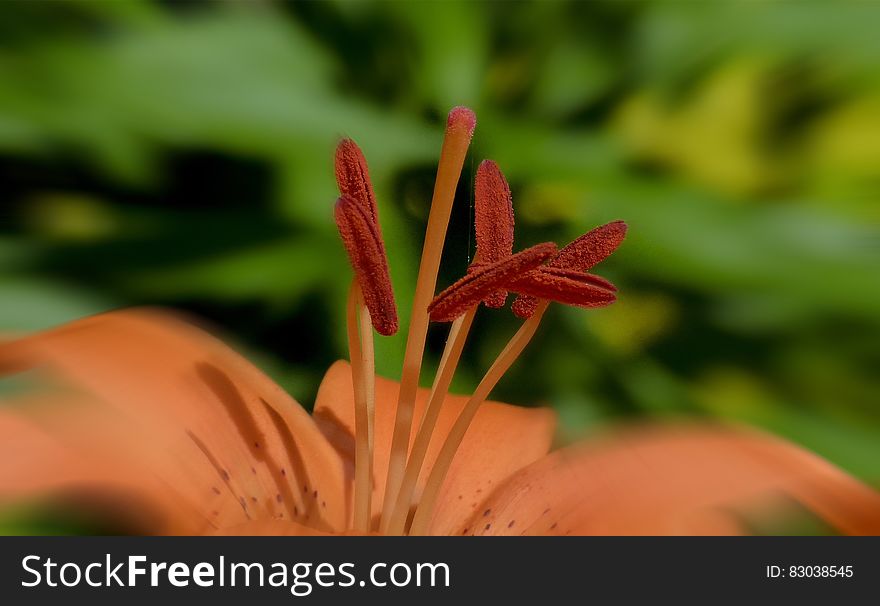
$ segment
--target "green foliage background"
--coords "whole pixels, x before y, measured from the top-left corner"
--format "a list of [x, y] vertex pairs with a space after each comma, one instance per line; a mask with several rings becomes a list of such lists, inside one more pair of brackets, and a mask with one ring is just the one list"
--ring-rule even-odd
[[[478, 125], [447, 242], [441, 287], [462, 274], [472, 253], [470, 182], [481, 158], [497, 160], [513, 185], [518, 248], [552, 238], [561, 244], [602, 222], [623, 217], [631, 226], [627, 242], [600, 271], [620, 286], [620, 303], [594, 313], [555, 305], [526, 355], [492, 395], [522, 405], [550, 404], [561, 412], [565, 440], [622, 418], [712, 417], [755, 424], [799, 442], [875, 485], [880, 485], [880, 38], [880, 4], [868, 2], [492, 2], [323, 2], [319, 3], [70, 1], [0, 3], [0, 331], [38, 329], [121, 306], [155, 304], [188, 311], [214, 325], [308, 407], [325, 367], [346, 354], [342, 313], [350, 273], [332, 221], [332, 150], [341, 135], [358, 140], [370, 162], [405, 328], [445, 114], [452, 105], [467, 104], [477, 111]], [[470, 390], [517, 324], [504, 311], [480, 313], [454, 389]], [[404, 334], [378, 344], [380, 372], [398, 379]], [[429, 360], [436, 363], [446, 333], [439, 326], [431, 332]]]

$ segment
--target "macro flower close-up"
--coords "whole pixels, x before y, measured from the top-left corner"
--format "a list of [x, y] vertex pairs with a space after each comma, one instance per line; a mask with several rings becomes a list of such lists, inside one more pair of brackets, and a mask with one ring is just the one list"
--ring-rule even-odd
[[[126, 309], [83, 318], [40, 333], [4, 335], [0, 351], [0, 371], [26, 383], [0, 410], [0, 499], [5, 502], [42, 498], [107, 516], [129, 532], [152, 534], [316, 535], [341, 534], [439, 535], [749, 534], [748, 518], [799, 507], [840, 534], [880, 534], [880, 493], [821, 457], [779, 437], [740, 425], [694, 420], [624, 423], [582, 442], [554, 449], [557, 415], [546, 407], [524, 408], [487, 399], [532, 340], [554, 301], [589, 311], [614, 304], [620, 292], [609, 280], [588, 272], [626, 243], [627, 224], [618, 220], [592, 229], [560, 249], [550, 241], [515, 251], [514, 204], [510, 187], [497, 162], [483, 160], [476, 173], [473, 197], [476, 252], [464, 276], [435, 295], [455, 194], [478, 119], [470, 109], [457, 107], [449, 111], [410, 311], [400, 383], [376, 375], [376, 337], [392, 337], [400, 326], [380, 210], [364, 153], [352, 139], [342, 139], [335, 151], [336, 202], [327, 204], [352, 269], [345, 315], [350, 360], [332, 364], [320, 384], [311, 414], [260, 370], [208, 332], [177, 313], [156, 308]], [[511, 292], [516, 296], [510, 309], [522, 323], [488, 364], [471, 395], [452, 395], [450, 387], [479, 309], [503, 309]], [[430, 389], [418, 386], [426, 364], [424, 355], [430, 322], [449, 323], [446, 341]]]
[[858, 1], [397, 0], [10, 0], [0, 3], [0, 590], [9, 604], [228, 603], [467, 603], [486, 593], [502, 604], [560, 604], [578, 597], [597, 603], [871, 603], [880, 588], [876, 567], [880, 536], [880, 93], [880, 3]]

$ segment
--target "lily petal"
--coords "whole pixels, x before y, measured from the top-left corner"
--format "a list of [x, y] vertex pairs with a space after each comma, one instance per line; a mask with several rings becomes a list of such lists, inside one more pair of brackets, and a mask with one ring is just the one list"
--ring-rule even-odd
[[[0, 372], [36, 367], [75, 390], [103, 402], [130, 419], [129, 426], [145, 427], [146, 435], [131, 433], [132, 441], [154, 439], [156, 445], [176, 457], [182, 469], [210, 467], [213, 471], [211, 484], [199, 486], [199, 490], [232, 494], [246, 520], [285, 516], [321, 530], [344, 529], [348, 519], [348, 481], [344, 463], [299, 404], [253, 366], [207, 333], [169, 314], [147, 309], [102, 314], [15, 341], [0, 344]], [[126, 449], [125, 440], [121, 440], [120, 449]]]
[[296, 522], [276, 520], [259, 520], [231, 527], [224, 527], [213, 533], [216, 536], [328, 536], [342, 533], [333, 533], [323, 532]]
[[[89, 406], [83, 398], [51, 398], [44, 396], [24, 402], [4, 401], [0, 414], [0, 503], [47, 497], [54, 498], [75, 495], [77, 505], [89, 511], [100, 511], [123, 528], [154, 534], [201, 534], [225, 523], [240, 524], [246, 520], [237, 501], [211, 491], [218, 484], [206, 469], [200, 479], [188, 474], [193, 466], [174, 465], [171, 457], [164, 457], [163, 463], [157, 463], [166, 452], [154, 444], [136, 440], [131, 431], [111, 433], [122, 427], [121, 418], [109, 423], [107, 415], [93, 416], [94, 406]], [[125, 511], [105, 511], [108, 496], [125, 498]], [[182, 480], [172, 484], [167, 481], [176, 476]]]
[[640, 428], [582, 446], [555, 452], [516, 474], [487, 501], [485, 515], [474, 516], [459, 531], [469, 534], [588, 535], [658, 535], [742, 533], [735, 514], [783, 497], [795, 501], [834, 527], [847, 534], [880, 534], [880, 495], [821, 458], [783, 440], [751, 430], [704, 426], [686, 427]]
[[480, 264], [472, 267], [466, 275], [438, 295], [431, 303], [428, 308], [431, 320], [437, 322], [450, 322], [497, 290], [504, 286], [516, 276], [534, 269], [553, 255], [556, 251], [555, 244], [549, 242], [536, 245], [492, 264]]
[[[556, 422], [555, 414], [550, 409], [518, 407], [496, 402], [487, 401], [480, 407], [455, 458], [442, 492], [432, 526], [432, 533], [449, 534], [481, 507], [483, 501], [494, 488], [519, 469], [541, 458], [549, 451]], [[313, 416], [340, 452], [353, 459], [354, 414], [350, 368], [347, 362], [338, 361], [330, 368], [321, 384]], [[380, 515], [400, 383], [377, 376], [376, 400], [373, 513]], [[450, 395], [444, 402], [417, 487], [414, 502], [418, 501], [428, 473], [433, 466], [437, 453], [468, 398]], [[426, 407], [429, 390], [419, 388], [415, 406], [415, 418], [420, 418]]]

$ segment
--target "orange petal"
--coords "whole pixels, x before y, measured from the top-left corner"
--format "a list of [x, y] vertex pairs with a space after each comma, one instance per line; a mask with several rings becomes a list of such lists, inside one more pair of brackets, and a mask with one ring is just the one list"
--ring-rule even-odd
[[705, 427], [644, 428], [606, 437], [591, 444], [555, 452], [515, 475], [486, 502], [484, 513], [474, 516], [458, 530], [466, 534], [592, 535], [643, 535], [726, 534], [743, 532], [735, 515], [780, 498], [793, 499], [829, 524], [848, 534], [880, 534], [880, 495], [817, 456], [781, 439], [749, 430]]
[[[548, 452], [555, 427], [555, 415], [550, 409], [517, 407], [487, 400], [479, 409], [454, 460], [439, 500], [440, 504], [434, 518], [432, 532], [445, 535], [457, 527], [475, 511], [494, 488], [519, 469], [537, 460]], [[349, 364], [339, 361], [329, 369], [321, 385], [316, 402], [314, 417], [340, 451], [352, 456], [354, 428], [353, 397]], [[373, 516], [380, 516], [399, 387], [397, 382], [377, 377], [376, 398]], [[445, 399], [414, 497], [416, 503], [441, 445], [466, 402], [468, 397], [451, 395]], [[428, 389], [418, 389], [414, 418], [419, 419], [424, 411], [429, 393]]]
[[212, 534], [219, 536], [327, 536], [333, 533], [322, 532], [315, 529], [295, 522], [278, 520], [259, 520], [235, 526], [222, 528]]
[[[160, 485], [142, 477], [112, 457], [95, 457], [68, 447], [24, 417], [6, 410], [8, 404], [4, 402], [0, 415], [0, 506], [18, 501], [49, 496], [77, 495], [80, 506], [97, 510], [106, 496], [125, 496], [137, 506], [136, 516], [125, 516], [127, 522], [149, 520], [149, 522], [126, 525], [154, 533], [172, 534], [192, 531], [202, 527], [196, 519], [186, 516]], [[88, 494], [82, 494], [84, 486], [92, 488]]]
[[[348, 517], [348, 482], [344, 463], [302, 408], [267, 377], [215, 338], [169, 314], [148, 310], [106, 313], [0, 346], [0, 370], [37, 367], [79, 391], [104, 402], [128, 419], [132, 447], [150, 440], [177, 460], [180, 469], [212, 469], [212, 481], [199, 490], [229, 494], [236, 500], [245, 520], [285, 516], [319, 529], [336, 530], [345, 527]], [[200, 478], [202, 473], [188, 473], [185, 477]], [[126, 449], [127, 440], [120, 440], [119, 449]], [[188, 487], [173, 487], [185, 494]]]
[[481, 264], [473, 266], [465, 276], [439, 294], [430, 304], [428, 308], [431, 320], [437, 322], [450, 322], [508, 283], [515, 277], [536, 268], [556, 252], [555, 244], [549, 242], [536, 245], [492, 264]]
[[378, 228], [361, 205], [353, 198], [343, 194], [337, 201], [335, 208], [335, 218], [340, 235], [354, 270], [375, 330], [385, 336], [393, 335], [398, 330], [398, 318], [385, 249]]
[[[0, 500], [15, 500], [64, 494], [76, 495], [78, 505], [101, 512], [106, 495], [116, 495], [135, 501], [126, 507], [122, 527], [149, 534], [202, 534], [225, 524], [239, 524], [248, 520], [240, 504], [217, 480], [216, 470], [196, 451], [195, 455], [180, 452], [180, 448], [194, 447], [191, 442], [170, 440], [159, 427], [148, 428], [104, 404], [80, 395], [43, 393], [37, 396], [4, 401], [0, 421]], [[111, 519], [121, 516], [112, 510], [106, 513]]]
[[279, 520], [258, 520], [236, 526], [223, 528], [213, 533], [216, 536], [365, 536], [365, 533], [361, 533], [351, 530], [347, 530], [333, 533], [320, 531], [295, 522]]

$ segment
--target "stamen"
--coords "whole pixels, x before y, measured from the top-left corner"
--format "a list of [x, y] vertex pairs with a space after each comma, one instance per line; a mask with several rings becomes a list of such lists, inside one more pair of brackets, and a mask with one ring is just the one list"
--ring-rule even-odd
[[520, 328], [510, 340], [489, 369], [466, 404], [449, 433], [439, 453], [429, 476], [410, 529], [410, 535], [423, 535], [427, 532], [440, 490], [457, 451], [479, 407], [486, 399], [502, 377], [516, 360], [534, 335], [549, 304], [549, 301], [541, 301], [534, 313]]
[[478, 306], [476, 303], [466, 312], [455, 319], [451, 326], [444, 350], [415, 441], [411, 450], [396, 503], [389, 520], [387, 534], [398, 535], [403, 533], [413, 495], [436, 423], [458, 363]]
[[[593, 229], [573, 241], [563, 248], [555, 258], [550, 261], [545, 269], [555, 268], [586, 272], [609, 256], [621, 243], [626, 235], [627, 227], [626, 223], [622, 221], [614, 221]], [[533, 314], [538, 302], [538, 298], [533, 296], [521, 293], [514, 302], [512, 308], [514, 314], [521, 318], [528, 318]]]
[[340, 235], [356, 275], [364, 301], [370, 313], [372, 323], [378, 333], [387, 336], [392, 335], [398, 330], [398, 319], [385, 251], [377, 225], [371, 218], [363, 204], [344, 193], [337, 201], [335, 208], [335, 218]]
[[626, 234], [627, 226], [624, 221], [615, 221], [595, 228], [576, 239], [560, 250], [559, 254], [548, 264], [552, 267], [557, 267], [587, 271], [608, 257], [622, 242]]
[[[475, 208], [476, 256], [481, 262], [491, 264], [510, 256], [513, 250], [514, 236], [514, 218], [511, 194], [507, 181], [495, 162], [485, 159], [479, 166], [475, 180]], [[495, 309], [503, 307], [507, 297], [507, 291], [502, 288], [487, 295], [483, 301], [486, 306]]]
[[366, 532], [370, 531], [372, 483], [371, 473], [373, 465], [372, 429], [375, 405], [374, 363], [373, 344], [369, 313], [363, 302], [361, 291], [357, 280], [353, 280], [349, 293], [347, 308], [347, 326], [355, 410], [355, 477], [353, 527], [357, 532]]
[[570, 279], [587, 283], [615, 292], [617, 291], [617, 287], [610, 281], [598, 275], [570, 269], [546, 265], [538, 268], [533, 271], [558, 277]]
[[457, 184], [476, 123], [476, 117], [470, 109], [458, 106], [449, 113], [444, 140], [440, 156], [414, 297], [404, 359], [396, 418], [394, 427], [383, 506], [381, 529], [385, 530], [403, 478], [412, 423], [414, 402], [417, 390], [428, 324], [427, 308], [435, 290], [440, 260]]
[[355, 142], [350, 139], [343, 139], [337, 146], [335, 157], [335, 175], [340, 194], [347, 195], [364, 204], [374, 223], [378, 226], [378, 214], [376, 200], [370, 179], [367, 164], [362, 152]]
[[447, 322], [453, 320], [503, 286], [507, 285], [513, 278], [537, 267], [556, 253], [556, 245], [549, 242], [536, 245], [494, 263], [473, 265], [470, 272], [436, 297], [427, 308], [432, 321]]
[[[592, 308], [605, 306], [614, 302], [616, 298], [615, 294], [616, 288], [606, 280], [591, 274], [555, 268], [548, 270], [541, 268], [519, 278], [512, 280], [509, 284], [510, 289], [518, 293], [540, 299], [546, 299], [569, 305]], [[521, 311], [516, 304], [520, 301], [515, 301], [513, 308], [514, 313], [522, 318]]]

